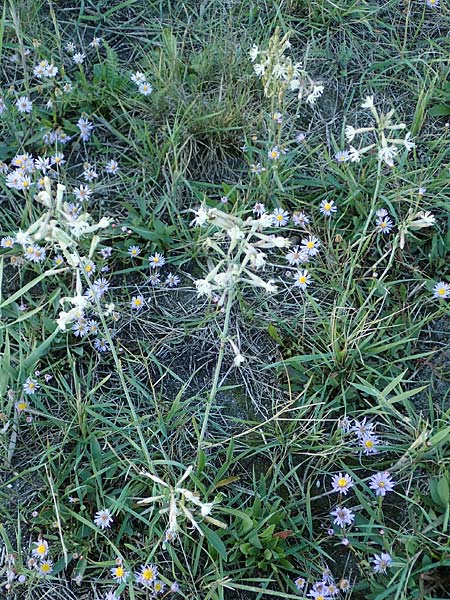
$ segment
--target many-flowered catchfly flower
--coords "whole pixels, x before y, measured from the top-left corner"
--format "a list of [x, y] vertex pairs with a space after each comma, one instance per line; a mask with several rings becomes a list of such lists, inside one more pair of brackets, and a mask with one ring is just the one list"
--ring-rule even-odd
[[168, 529], [170, 533], [169, 537], [176, 536], [180, 528], [180, 521], [185, 520], [197, 530], [202, 537], [204, 534], [198, 523], [198, 519], [203, 519], [209, 523], [222, 528], [226, 528], [225, 524], [210, 516], [214, 505], [213, 501], [209, 503], [201, 501], [197, 493], [192, 492], [182, 485], [188, 478], [193, 470], [193, 466], [189, 466], [174, 485], [168, 484], [157, 476], [145, 471], [143, 474], [150, 479], [159, 487], [158, 494], [138, 501], [140, 505], [159, 503], [163, 505], [160, 513], [168, 513]]
[[113, 518], [109, 509], [102, 509], [95, 514], [94, 520], [94, 524], [101, 529], [105, 529], [110, 528], [113, 521]]
[[373, 475], [370, 479], [369, 487], [374, 490], [377, 496], [385, 496], [386, 492], [392, 491], [395, 484], [390, 475], [389, 472], [381, 472]]
[[[199, 219], [194, 219], [195, 224], [209, 224], [217, 229], [213, 236], [206, 238], [205, 245], [216, 258], [215, 266], [210, 260], [208, 276], [194, 282], [199, 296], [204, 295], [211, 298], [213, 293], [221, 294], [217, 299], [218, 306], [222, 306], [231, 289], [238, 284], [249, 284], [254, 287], [261, 288], [270, 293], [277, 289], [272, 280], [265, 281], [253, 271], [263, 269], [265, 265], [265, 249], [286, 247], [289, 243], [287, 239], [281, 236], [270, 235], [263, 233], [264, 229], [274, 225], [274, 214], [263, 213], [259, 219], [248, 218], [244, 220], [236, 216], [226, 213], [215, 208], [210, 209], [196, 210]], [[275, 212], [280, 215], [275, 222], [282, 223], [286, 218], [286, 214], [280, 209]]]

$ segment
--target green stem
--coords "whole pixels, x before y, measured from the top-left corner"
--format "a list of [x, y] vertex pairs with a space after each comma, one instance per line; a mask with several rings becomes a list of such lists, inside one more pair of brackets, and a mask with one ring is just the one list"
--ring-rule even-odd
[[365, 237], [367, 233], [368, 228], [372, 220], [379, 191], [381, 180], [381, 160], [378, 160], [377, 175], [376, 183], [371, 202], [369, 213], [358, 243], [357, 248], [354, 255], [354, 259], [351, 264], [350, 271], [348, 276], [347, 283], [346, 293], [347, 295], [352, 284], [353, 275], [355, 267], [358, 262], [359, 256], [363, 245], [365, 241]]
[[224, 356], [230, 320], [232, 306], [234, 298], [234, 287], [229, 292], [225, 309], [225, 317], [223, 327], [221, 334], [221, 340], [220, 347], [213, 380], [211, 389], [208, 397], [200, 435], [198, 445], [198, 451], [202, 450], [201, 449], [206, 432], [211, 408], [216, 395]]

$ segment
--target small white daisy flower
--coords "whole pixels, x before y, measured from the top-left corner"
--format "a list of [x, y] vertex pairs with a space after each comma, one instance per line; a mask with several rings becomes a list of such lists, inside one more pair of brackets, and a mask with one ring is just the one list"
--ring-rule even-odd
[[105, 529], [111, 527], [113, 520], [111, 513], [109, 509], [102, 509], [96, 513], [94, 520], [94, 524], [101, 529]]

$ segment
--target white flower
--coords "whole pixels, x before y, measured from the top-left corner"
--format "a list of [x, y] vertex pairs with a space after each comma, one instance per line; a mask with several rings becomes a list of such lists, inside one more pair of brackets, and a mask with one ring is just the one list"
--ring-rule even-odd
[[419, 229], [433, 226], [436, 221], [435, 216], [429, 211], [420, 211], [414, 216], [414, 220], [410, 222], [409, 226], [414, 229]]
[[220, 289], [221, 288], [225, 288], [229, 286], [232, 280], [232, 276], [231, 273], [225, 272], [223, 273], [219, 273], [214, 276], [214, 281]]
[[349, 153], [350, 161], [351, 162], [360, 162], [361, 158], [361, 154], [355, 147], [351, 146], [350, 147], [348, 153]]
[[211, 297], [212, 292], [212, 288], [211, 284], [204, 279], [200, 279], [195, 281], [195, 285], [197, 289], [197, 293], [199, 297], [204, 295], [208, 297]]
[[362, 108], [365, 108], [370, 109], [374, 107], [374, 96], [372, 95], [370, 96], [366, 96], [365, 100], [361, 105]]
[[263, 252], [259, 252], [250, 256], [250, 263], [253, 268], [257, 270], [264, 269], [266, 265], [266, 258], [265, 260], [266, 255]]
[[398, 151], [396, 147], [392, 145], [382, 148], [380, 148], [378, 152], [378, 156], [379, 160], [383, 160], [388, 166], [392, 167], [394, 163], [393, 162], [393, 158], [397, 155]]
[[348, 125], [345, 129], [345, 136], [348, 142], [352, 142], [355, 136], [356, 132], [355, 128], [352, 126]]
[[313, 87], [313, 91], [307, 96], [306, 101], [311, 105], [313, 105], [317, 99], [321, 96], [324, 90], [324, 86], [322, 85], [314, 85]]
[[286, 80], [288, 78], [287, 67], [286, 65], [279, 63], [275, 65], [274, 66], [272, 72], [273, 76], [278, 79], [284, 79]]
[[264, 64], [262, 63], [258, 63], [254, 65], [254, 71], [257, 76], [261, 77], [264, 75], [266, 68]]
[[293, 66], [292, 76], [295, 78], [299, 78], [302, 74], [303, 70], [303, 64], [300, 62], [296, 63]]
[[191, 226], [203, 226], [208, 220], [208, 213], [204, 206], [200, 206], [198, 209], [193, 211], [196, 216], [195, 217], [190, 223]]
[[243, 232], [239, 227], [235, 226], [233, 227], [227, 231], [227, 233], [233, 245], [239, 240], [243, 239], [245, 237]]
[[259, 52], [258, 47], [257, 45], [253, 45], [249, 53], [250, 58], [251, 62], [254, 62], [256, 59]]
[[412, 132], [408, 132], [404, 139], [404, 145], [408, 152], [414, 148], [415, 147], [415, 143], [414, 142], [410, 140], [412, 134], [410, 133]]
[[[213, 503], [203, 503], [200, 510], [202, 516], [208, 516], [211, 512], [214, 505]], [[245, 361], [245, 359], [241, 356], [239, 357]]]
[[28, 233], [24, 232], [19, 229], [19, 231], [15, 234], [15, 238], [17, 243], [23, 246], [30, 244], [31, 244], [31, 239]]

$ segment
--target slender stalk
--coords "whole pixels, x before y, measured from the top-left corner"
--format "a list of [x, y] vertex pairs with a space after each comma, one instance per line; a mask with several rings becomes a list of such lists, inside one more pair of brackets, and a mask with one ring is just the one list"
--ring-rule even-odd
[[215, 370], [211, 389], [207, 401], [200, 435], [198, 443], [198, 451], [202, 450], [201, 449], [206, 432], [210, 413], [217, 391], [218, 384], [223, 361], [231, 314], [231, 310], [234, 298], [234, 287], [232, 287], [228, 294], [225, 309], [225, 317], [221, 335], [221, 339], [218, 357]]

